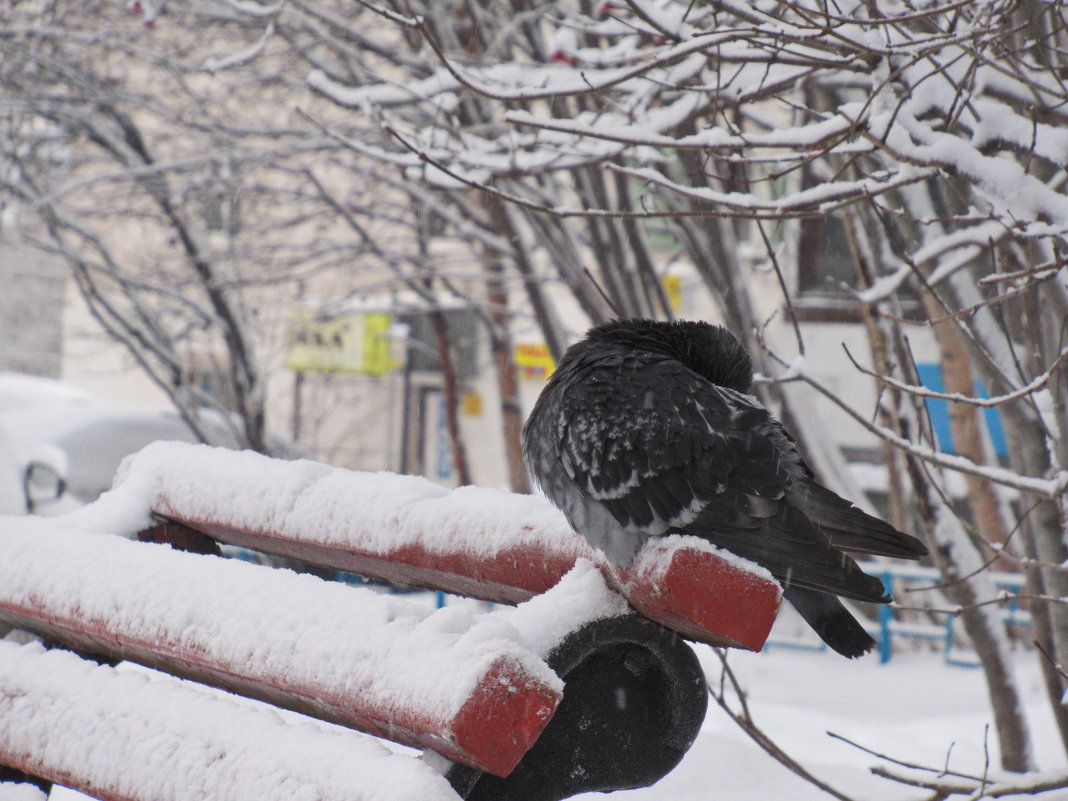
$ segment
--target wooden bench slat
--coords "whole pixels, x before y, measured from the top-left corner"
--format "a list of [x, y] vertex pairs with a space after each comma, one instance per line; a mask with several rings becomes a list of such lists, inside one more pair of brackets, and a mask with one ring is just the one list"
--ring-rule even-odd
[[287, 722], [271, 709], [255, 708], [164, 677], [152, 677], [93, 664], [64, 651], [0, 642], [0, 762], [54, 781], [106, 801], [290, 801], [294, 798], [314, 798], [325, 801], [459, 801], [447, 781], [422, 760], [391, 752], [370, 737], [346, 730], [327, 730], [309, 722]]
[[398, 598], [284, 571], [62, 528], [62, 521], [8, 518], [0, 535], [0, 619], [84, 650], [135, 661], [414, 746], [432, 748], [451, 758], [505, 776], [535, 740], [559, 702], [562, 684], [539, 657], [501, 631], [500, 625], [455, 608], [434, 612]]
[[308, 462], [284, 462], [259, 455], [174, 443], [152, 445], [124, 465], [125, 479], [116, 492], [129, 491], [158, 514], [227, 543], [398, 583], [431, 588], [497, 602], [516, 603], [552, 588], [580, 557], [594, 561], [639, 612], [695, 640], [759, 651], [771, 630], [781, 598], [780, 587], [767, 573], [694, 538], [670, 537], [651, 541], [627, 569], [614, 567], [570, 529], [564, 517], [544, 499], [473, 486], [450, 491], [419, 477], [353, 472]]

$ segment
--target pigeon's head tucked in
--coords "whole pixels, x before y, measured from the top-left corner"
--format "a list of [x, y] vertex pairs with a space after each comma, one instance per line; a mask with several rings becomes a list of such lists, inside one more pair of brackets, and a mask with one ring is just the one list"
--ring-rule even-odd
[[750, 390], [753, 376], [752, 361], [748, 352], [733, 333], [721, 326], [698, 321], [679, 321], [667, 322], [644, 319], [610, 321], [590, 330], [583, 341], [589, 343], [597, 342], [612, 343], [638, 350], [663, 353], [677, 360], [713, 384], [747, 394]]
[[921, 542], [862, 511], [817, 482], [781, 425], [749, 392], [752, 381], [751, 357], [731, 331], [703, 322], [664, 322], [637, 319], [614, 321], [595, 327], [566, 353], [539, 398], [523, 431], [523, 448], [530, 472], [552, 502], [562, 510], [573, 528], [616, 563], [627, 563], [649, 538], [669, 534], [692, 534], [767, 568], [783, 586], [785, 596], [832, 649], [852, 658], [867, 652], [875, 643], [836, 596], [877, 603], [889, 601], [880, 580], [864, 573], [849, 552], [915, 558], [927, 553]]

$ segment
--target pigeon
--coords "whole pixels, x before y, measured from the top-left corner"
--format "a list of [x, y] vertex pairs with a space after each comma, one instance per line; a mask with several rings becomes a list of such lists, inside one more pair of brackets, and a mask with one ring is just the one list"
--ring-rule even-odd
[[851, 659], [867, 653], [876, 644], [839, 598], [882, 604], [891, 600], [879, 578], [866, 574], [849, 554], [867, 554], [916, 559], [928, 553], [921, 541], [866, 513], [817, 482], [780, 422], [750, 392], [753, 375], [751, 356], [729, 330], [703, 321], [615, 320], [593, 328], [566, 352], [540, 395], [522, 432], [523, 453], [532, 478], [578, 533], [616, 565], [627, 565], [649, 538], [672, 534], [693, 535], [766, 568], [783, 587], [784, 596], [826, 644]]

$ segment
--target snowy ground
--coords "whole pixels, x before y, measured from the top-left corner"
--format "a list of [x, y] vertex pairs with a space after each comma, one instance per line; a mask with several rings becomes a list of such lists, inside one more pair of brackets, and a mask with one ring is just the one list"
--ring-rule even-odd
[[[811, 652], [780, 648], [760, 655], [733, 651], [728, 661], [749, 693], [750, 710], [756, 722], [788, 752], [822, 780], [850, 796], [865, 801], [925, 798], [930, 794], [873, 776], [868, 769], [879, 760], [827, 735], [832, 731], [875, 751], [937, 767], [947, 764], [953, 769], [982, 774], [984, 762], [984, 730], [990, 719], [981, 670], [946, 665], [938, 652], [897, 655], [890, 665], [881, 665], [873, 654], [853, 663], [829, 652]], [[712, 702], [700, 737], [679, 767], [653, 787], [616, 794], [620, 801], [708, 801], [713, 798], [740, 801], [829, 799], [766, 755]], [[1063, 768], [1066, 764], [1045, 699], [1039, 667], [1031, 654], [1020, 654], [1019, 675], [1033, 729], [1036, 754], [1041, 770]], [[697, 646], [708, 676], [719, 676], [719, 662], [707, 647]], [[1068, 791], [1042, 795], [1043, 801], [1068, 800]], [[996, 741], [990, 736], [991, 759], [996, 767]], [[586, 801], [604, 797], [588, 793]]]

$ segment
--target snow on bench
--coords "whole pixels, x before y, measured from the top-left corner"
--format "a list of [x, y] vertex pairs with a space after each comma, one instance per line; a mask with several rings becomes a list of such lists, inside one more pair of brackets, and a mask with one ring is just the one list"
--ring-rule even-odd
[[[157, 678], [89, 663], [68, 652], [0, 642], [0, 761], [109, 800], [148, 799], [155, 801], [293, 801], [297, 799], [337, 801], [459, 801], [448, 782], [427, 763], [389, 750], [371, 737], [347, 730], [326, 730], [309, 722], [286, 722], [273, 710], [251, 707], [163, 677]], [[0, 801], [43, 799], [43, 794], [32, 785], [0, 785]]]
[[[63, 526], [63, 520], [6, 517], [0, 535], [0, 619], [86, 650], [129, 659], [414, 746], [430, 748], [462, 762], [505, 776], [539, 735], [559, 702], [563, 683], [523, 641], [516, 629], [495, 616], [474, 615], [456, 607], [433, 611], [399, 598], [283, 570], [266, 569], [234, 560], [209, 558]], [[581, 608], [568, 610], [582, 620]]]
[[123, 465], [117, 488], [99, 502], [149, 508], [158, 515], [205, 533], [218, 541], [403, 584], [433, 588], [492, 601], [514, 603], [550, 589], [581, 557], [595, 562], [637, 611], [695, 640], [758, 651], [763, 646], [777, 612], [782, 590], [766, 571], [694, 537], [672, 536], [649, 542], [627, 569], [615, 568], [571, 530], [563, 516], [544, 499], [473, 486], [449, 491], [421, 477], [343, 470], [308, 461], [286, 462], [255, 454], [177, 443], [154, 443]]
[[47, 795], [39, 788], [33, 784], [22, 782], [14, 782], [0, 781], [0, 801], [45, 801]]
[[[352, 765], [354, 770], [321, 772], [319, 764], [302, 765], [303, 754], [320, 752], [317, 730], [285, 724], [273, 714], [254, 718], [248, 707], [161, 676], [152, 681], [89, 663], [71, 654], [0, 642], [0, 765], [62, 783], [106, 800], [328, 798], [442, 798], [439, 791], [411, 790], [412, 783], [425, 783], [425, 763], [395, 762], [379, 771], [383, 750], [364, 747], [356, 733], [332, 730], [358, 744], [323, 758]], [[501, 608], [471, 621], [455, 608], [434, 612], [406, 609], [420, 626], [432, 621], [437, 633], [479, 629], [476, 644], [498, 635], [546, 658], [567, 682], [571, 694], [508, 781], [464, 766], [431, 760], [460, 797], [477, 801], [506, 797], [556, 799], [582, 791], [644, 786], [660, 778], [679, 761], [701, 728], [706, 697], [702, 672], [693, 652], [668, 631], [635, 616], [592, 563], [581, 561], [555, 588], [518, 606]], [[367, 627], [314, 629], [295, 642], [290, 634], [308, 624], [300, 615], [280, 619], [275, 604], [250, 609], [234, 576], [243, 573], [271, 599], [283, 585], [268, 578], [280, 575], [312, 600], [312, 617], [331, 612], [317, 607], [321, 580], [261, 566], [202, 557], [69, 527], [69, 520], [0, 518], [0, 564], [11, 567], [0, 578], [0, 618], [114, 656], [130, 656], [180, 674], [245, 647], [245, 668], [253, 675], [265, 660], [272, 664], [270, 681], [295, 682], [288, 668], [306, 669], [292, 648], [310, 649], [322, 673], [336, 680], [347, 671], [330, 661], [351, 654], [352, 649], [321, 649], [309, 637], [363, 638]], [[498, 686], [474, 717], [482, 738], [500, 737], [498, 694], [518, 692], [513, 684]], [[435, 652], [407, 653], [406, 672], [432, 678], [445, 668]], [[202, 677], [275, 700], [249, 680], [219, 669], [216, 663]], [[45, 582], [31, 561], [69, 560]], [[394, 654], [380, 655], [387, 663], [374, 671], [381, 682], [393, 684]], [[4, 793], [37, 801], [37, 790], [29, 785], [9, 785]], [[400, 790], [379, 790], [378, 776], [398, 771]], [[335, 584], [338, 602], [371, 593]], [[260, 789], [265, 766], [275, 771], [268, 779], [281, 790], [275, 796]], [[234, 618], [253, 630], [239, 632], [228, 623], [201, 629]], [[148, 602], [141, 591], [152, 585], [161, 593]], [[145, 648], [131, 647], [130, 634], [146, 638]], [[392, 606], [411, 607], [392, 597], [374, 596]], [[452, 683], [429, 678], [444, 693]], [[194, 562], [202, 566], [197, 576], [187, 574]], [[173, 592], [180, 586], [191, 600], [183, 600]], [[232, 648], [219, 642], [238, 637]], [[333, 610], [344, 617], [346, 603]], [[261, 615], [276, 622], [263, 626]]]

